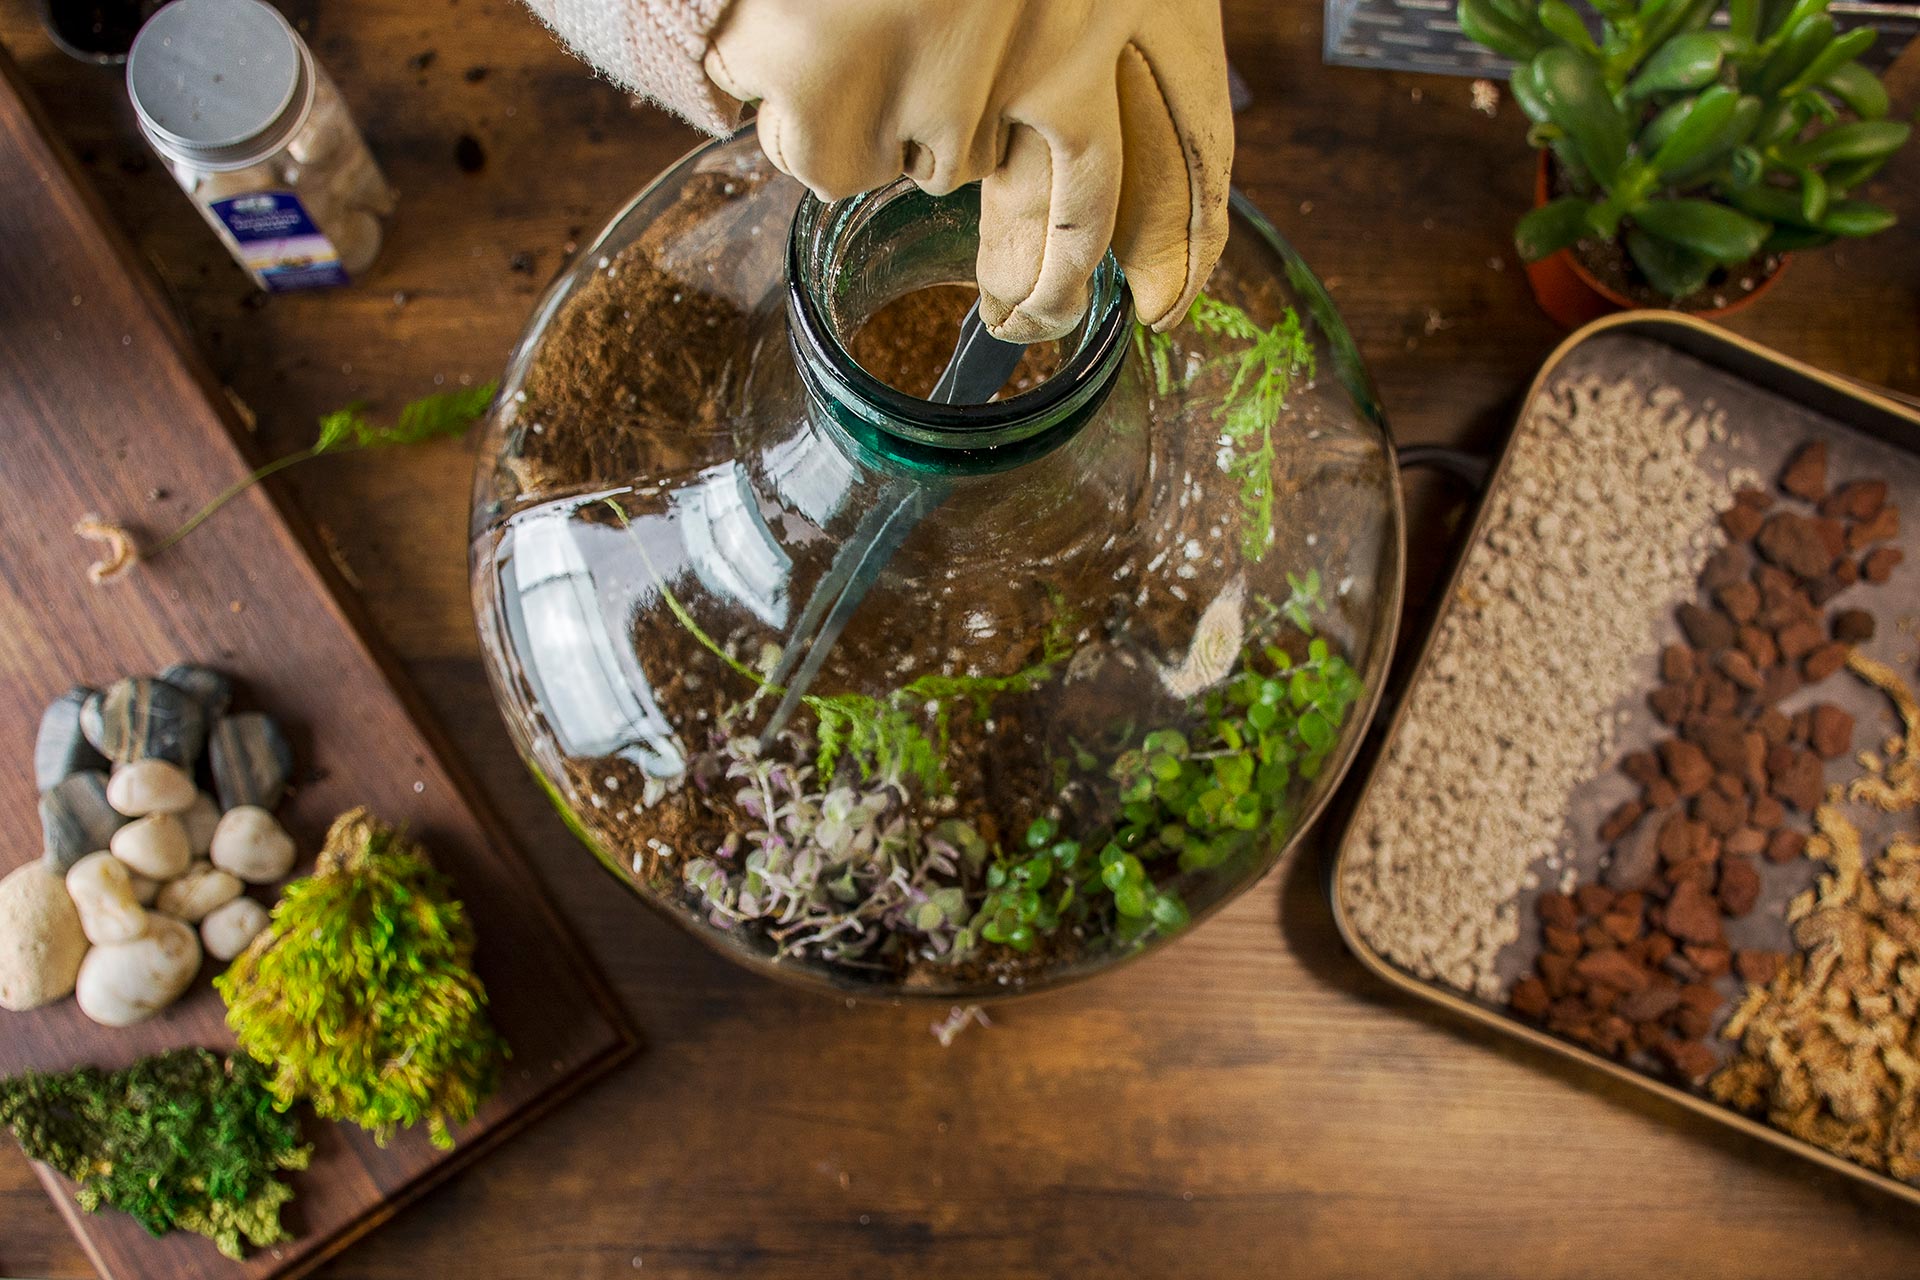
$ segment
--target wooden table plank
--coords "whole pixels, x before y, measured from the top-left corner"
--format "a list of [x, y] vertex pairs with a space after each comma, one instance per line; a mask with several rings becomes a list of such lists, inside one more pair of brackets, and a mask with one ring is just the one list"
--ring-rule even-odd
[[[417, 834], [452, 878], [484, 941], [476, 963], [489, 988], [492, 1016], [517, 1057], [452, 1154], [436, 1151], [421, 1130], [399, 1135], [384, 1148], [351, 1126], [308, 1124], [316, 1154], [285, 1217], [296, 1239], [235, 1265], [222, 1264], [206, 1241], [182, 1232], [156, 1241], [124, 1214], [81, 1214], [62, 1178], [42, 1169], [43, 1179], [101, 1271], [115, 1277], [285, 1274], [317, 1263], [461, 1161], [469, 1160], [631, 1049], [632, 1040], [599, 979], [585, 964], [466, 778], [358, 630], [357, 605], [335, 598], [322, 553], [287, 524], [268, 489], [252, 489], [200, 535], [125, 580], [94, 586], [84, 573], [89, 554], [69, 530], [81, 512], [139, 513], [156, 487], [197, 505], [251, 470], [223, 394], [186, 347], [179, 323], [45, 136], [0, 56], [0, 240], [8, 255], [0, 280], [0, 418], [5, 434], [0, 494], [0, 726], [17, 766], [0, 770], [0, 812], [31, 815], [36, 797], [27, 758], [41, 708], [75, 680], [96, 685], [182, 660], [210, 662], [237, 679], [247, 705], [273, 713], [288, 729], [301, 767], [280, 815], [309, 859], [335, 814], [362, 803]], [[92, 1063], [110, 1067], [176, 1045], [231, 1046], [208, 963], [187, 996], [159, 1017], [119, 1031], [91, 1024], [71, 1000], [26, 1013], [0, 1013], [0, 1075]], [[5, 871], [38, 856], [36, 840], [17, 839], [0, 856]]]
[[[353, 1250], [338, 1269], [355, 1277], [574, 1275], [698, 1275], [811, 1276], [837, 1268], [881, 1275], [1724, 1276], [1909, 1276], [1920, 1233], [1911, 1213], [1664, 1107], [1446, 1021], [1383, 990], [1342, 953], [1310, 865], [1278, 873], [1179, 946], [1085, 987], [1013, 1007], [941, 1051], [921, 1010], [847, 1009], [737, 972], [615, 890], [571, 842], [514, 759], [484, 684], [467, 607], [463, 557], [470, 450], [449, 445], [317, 464], [291, 481], [301, 506], [331, 532], [380, 629], [399, 651], [650, 1039], [644, 1057]], [[244, 304], [246, 285], [136, 140], [112, 80], [51, 53], [19, 0], [0, 25], [135, 240], [157, 262], [220, 376], [256, 410], [267, 449], [304, 443], [317, 413], [360, 395], [392, 408], [441, 377], [493, 377], [574, 227], [587, 233], [695, 138], [584, 73], [509, 0], [308, 0], [294, 5], [402, 192], [396, 232], [369, 282], [349, 293]], [[1256, 97], [1238, 121], [1237, 179], [1331, 283], [1403, 440], [1490, 443], [1558, 332], [1533, 308], [1507, 238], [1529, 192], [1530, 156], [1510, 101], [1491, 119], [1471, 111], [1467, 81], [1321, 66], [1319, 6], [1236, 0], [1228, 6], [1229, 50]], [[1731, 326], [1796, 357], [1920, 393], [1920, 148], [1910, 148], [1880, 183], [1907, 221], [1887, 237], [1799, 260], [1775, 292]], [[0, 1273], [84, 1275], [85, 1265], [11, 1153], [0, 1153]], [[1430, 590], [1450, 525], [1445, 489], [1421, 487], [1414, 505], [1412, 600]], [[1893, 85], [1906, 111], [1920, 103], [1920, 55], [1907, 54]], [[463, 175], [451, 155], [462, 131], [485, 144], [486, 169]]]

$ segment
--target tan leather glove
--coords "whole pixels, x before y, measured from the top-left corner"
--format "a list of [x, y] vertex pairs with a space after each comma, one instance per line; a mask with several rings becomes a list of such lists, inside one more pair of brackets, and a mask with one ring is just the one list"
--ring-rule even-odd
[[1140, 320], [1159, 329], [1178, 323], [1220, 255], [1225, 240], [1232, 129], [1219, 0], [733, 0], [704, 57], [706, 72], [721, 89], [742, 100], [759, 100], [760, 141], [771, 161], [827, 200], [850, 196], [907, 174], [936, 194], [982, 179], [981, 243], [977, 267], [983, 317], [997, 337], [1028, 343], [1065, 334], [1086, 310], [1088, 281], [1109, 243], [1126, 272]]

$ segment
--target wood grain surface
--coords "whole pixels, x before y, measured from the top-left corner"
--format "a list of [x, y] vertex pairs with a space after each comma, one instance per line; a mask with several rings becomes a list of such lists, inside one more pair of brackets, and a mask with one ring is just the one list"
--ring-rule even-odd
[[[234, 413], [195, 358], [182, 360], [178, 323], [29, 115], [4, 55], [0, 62], [0, 240], [9, 258], [0, 274], [0, 422], [5, 424], [0, 506], [0, 740], [11, 745], [16, 767], [0, 769], [0, 812], [29, 816], [36, 800], [28, 755], [41, 709], [75, 680], [98, 686], [182, 660], [212, 663], [236, 679], [248, 703], [286, 724], [301, 766], [279, 814], [309, 860], [334, 816], [360, 803], [412, 831], [451, 877], [483, 941], [476, 965], [489, 989], [492, 1017], [514, 1053], [497, 1092], [445, 1153], [418, 1130], [397, 1135], [384, 1149], [355, 1127], [308, 1122], [313, 1164], [290, 1178], [298, 1195], [285, 1217], [294, 1240], [234, 1264], [222, 1261], [208, 1242], [185, 1231], [155, 1240], [125, 1214], [81, 1214], [64, 1179], [39, 1170], [101, 1272], [119, 1279], [216, 1275], [265, 1277], [305, 1269], [390, 1212], [453, 1162], [469, 1160], [632, 1047], [622, 1019], [492, 818], [471, 808], [470, 784], [415, 717], [330, 591], [331, 583], [265, 491], [254, 490], [222, 514], [220, 525], [122, 580], [93, 586], [69, 527], [77, 512], [137, 512], [157, 482], [195, 506], [252, 469], [228, 421]], [[208, 962], [183, 1000], [150, 1021], [116, 1031], [89, 1022], [72, 999], [24, 1013], [0, 1013], [0, 1073], [125, 1064], [148, 1053], [184, 1045], [231, 1046]], [[36, 841], [16, 838], [0, 854], [0, 871], [37, 857]]]
[[[1174, 948], [1084, 987], [1007, 1007], [942, 1050], [922, 1008], [846, 1007], [741, 973], [646, 911], [576, 848], [514, 757], [484, 682], [467, 603], [464, 557], [470, 445], [322, 461], [290, 474], [286, 490], [322, 530], [383, 634], [433, 704], [647, 1037], [648, 1052], [346, 1253], [329, 1273], [380, 1280], [420, 1276], [1025, 1276], [1906, 1277], [1920, 1254], [1920, 1219], [1909, 1209], [1568, 1065], [1500, 1041], [1390, 992], [1340, 949], [1311, 855], [1276, 874]], [[390, 409], [442, 380], [493, 377], [561, 257], [696, 138], [591, 77], [510, 0], [310, 0], [290, 4], [401, 191], [396, 226], [371, 278], [348, 292], [254, 301], [249, 287], [140, 143], [113, 73], [78, 66], [50, 49], [25, 0], [0, 0], [0, 30], [137, 245], [158, 267], [216, 372], [257, 413], [262, 454], [303, 445], [318, 413], [360, 396]], [[1326, 278], [1375, 374], [1399, 440], [1488, 446], [1559, 334], [1533, 307], [1508, 240], [1533, 175], [1517, 109], [1476, 114], [1466, 81], [1321, 66], [1319, 5], [1232, 0], [1226, 15], [1230, 52], [1255, 95], [1238, 123], [1236, 179]], [[1773, 294], [1730, 326], [1820, 366], [1920, 394], [1920, 148], [1911, 148], [1878, 184], [1907, 220], [1889, 236], [1797, 260]], [[88, 1268], [16, 1152], [0, 1148], [0, 1275], [83, 1276]], [[1456, 526], [1452, 491], [1423, 483], [1414, 495], [1411, 601], [1431, 591]], [[1891, 82], [1907, 112], [1920, 102], [1920, 55], [1908, 53]], [[485, 147], [486, 167], [469, 175], [453, 162], [463, 132]], [[135, 452], [125, 463], [172, 492], [181, 482]], [[160, 524], [187, 506], [172, 496], [140, 514]]]

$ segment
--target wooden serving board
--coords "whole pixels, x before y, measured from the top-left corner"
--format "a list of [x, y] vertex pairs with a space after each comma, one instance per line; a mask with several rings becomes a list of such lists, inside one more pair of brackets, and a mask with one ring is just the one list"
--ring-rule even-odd
[[[328, 1257], [429, 1186], [631, 1051], [634, 1040], [601, 980], [550, 908], [542, 889], [388, 660], [377, 650], [306, 527], [258, 486], [180, 546], [119, 580], [95, 587], [85, 574], [92, 550], [70, 531], [83, 513], [169, 525], [252, 468], [244, 430], [149, 277], [27, 100], [12, 64], [0, 53], [0, 808], [11, 836], [0, 848], [0, 875], [40, 854], [30, 748], [42, 707], [75, 681], [96, 685], [184, 660], [208, 662], [237, 678], [243, 705], [278, 716], [296, 747], [296, 785], [279, 814], [300, 844], [306, 868], [333, 816], [362, 802], [424, 840], [469, 907], [480, 941], [478, 967], [491, 995], [493, 1017], [514, 1052], [500, 1090], [447, 1153], [433, 1149], [422, 1130], [399, 1135], [382, 1150], [361, 1129], [305, 1119], [316, 1153], [283, 1217], [295, 1241], [231, 1263], [202, 1238], [181, 1232], [156, 1240], [119, 1212], [81, 1213], [64, 1178], [38, 1171], [98, 1269], [108, 1277], [260, 1277], [298, 1273]], [[115, 1067], [157, 1050], [184, 1045], [231, 1046], [208, 962], [187, 998], [150, 1022], [116, 1032], [90, 1023], [70, 1000], [23, 1014], [0, 1010], [0, 1075], [88, 1063]]]

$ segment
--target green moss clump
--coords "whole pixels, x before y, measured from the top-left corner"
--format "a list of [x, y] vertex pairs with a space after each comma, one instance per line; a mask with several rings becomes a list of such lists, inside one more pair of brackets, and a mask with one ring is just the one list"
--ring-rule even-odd
[[277, 1173], [307, 1167], [312, 1148], [301, 1144], [297, 1120], [283, 1113], [266, 1087], [262, 1067], [241, 1055], [226, 1057], [191, 1047], [158, 1055], [111, 1073], [87, 1066], [62, 1073], [31, 1073], [0, 1083], [0, 1122], [10, 1128], [29, 1157], [47, 1164], [77, 1184], [76, 1201], [89, 1213], [105, 1206], [126, 1212], [157, 1237], [179, 1228], [208, 1237], [229, 1258], [242, 1259], [246, 1245], [265, 1247], [290, 1239], [279, 1220], [279, 1209], [295, 1194]]
[[507, 1047], [487, 1018], [485, 988], [471, 968], [475, 937], [463, 907], [419, 846], [359, 808], [339, 817], [330, 831], [314, 874], [289, 886], [274, 911], [272, 923], [214, 984], [228, 1005], [227, 1021], [243, 1049], [270, 1069], [269, 1087], [283, 1106], [307, 1098], [319, 1116], [358, 1123], [384, 1144], [395, 1129], [428, 1122], [435, 1146], [453, 1146], [449, 1125], [467, 1122], [495, 1088]]

